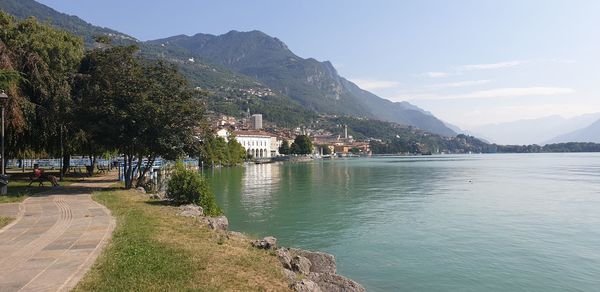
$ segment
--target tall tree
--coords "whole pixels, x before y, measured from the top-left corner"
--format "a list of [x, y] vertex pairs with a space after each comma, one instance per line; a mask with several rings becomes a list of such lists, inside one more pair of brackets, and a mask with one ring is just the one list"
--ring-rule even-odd
[[[0, 11], [0, 70], [2, 70], [2, 85], [11, 98], [8, 105], [7, 146], [7, 156], [19, 156], [19, 153], [35, 151], [39, 152], [46, 151], [54, 154], [58, 153], [61, 128], [71, 129], [68, 121], [72, 121], [71, 79], [84, 52], [83, 41], [79, 38], [67, 32], [55, 29], [32, 18], [20, 21], [9, 15]], [[68, 144], [75, 139], [68, 138], [64, 140]]]
[[295, 139], [291, 147], [291, 150], [293, 154], [303, 155], [307, 155], [312, 153], [313, 149], [313, 146], [311, 141], [309, 137], [305, 135], [298, 135]]
[[290, 153], [290, 146], [287, 140], [285, 138], [282, 142], [282, 143], [278, 150], [280, 154], [285, 155], [289, 155]]
[[[128, 189], [133, 186], [135, 173], [139, 174], [137, 178], [138, 185], [142, 183], [141, 179], [158, 156], [173, 159], [185, 154], [190, 145], [195, 142], [195, 132], [203, 120], [203, 106], [196, 91], [189, 89], [185, 80], [174, 67], [159, 63], [148, 63], [137, 56], [138, 47], [133, 46], [112, 47], [90, 51], [83, 59], [77, 80], [76, 97], [79, 105], [77, 115], [82, 135], [88, 138], [90, 152], [97, 154], [114, 149], [125, 156], [125, 184]], [[141, 165], [145, 159], [146, 165]]]

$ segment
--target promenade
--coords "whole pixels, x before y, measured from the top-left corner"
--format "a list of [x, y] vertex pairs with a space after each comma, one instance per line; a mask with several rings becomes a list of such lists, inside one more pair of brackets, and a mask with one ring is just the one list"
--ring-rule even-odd
[[115, 221], [106, 208], [91, 199], [91, 193], [94, 189], [108, 187], [115, 182], [106, 177], [87, 179], [83, 182], [64, 187], [31, 197], [20, 204], [0, 204], [0, 215], [16, 218], [13, 222], [0, 230], [0, 291], [67, 291], [73, 288], [90, 268], [110, 237], [115, 225]]

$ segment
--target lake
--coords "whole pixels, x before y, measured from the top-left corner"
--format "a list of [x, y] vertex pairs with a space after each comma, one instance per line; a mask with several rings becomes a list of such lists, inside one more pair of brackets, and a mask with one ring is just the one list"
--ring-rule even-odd
[[258, 236], [275, 235], [279, 244], [332, 253], [336, 256], [339, 273], [356, 280], [372, 291], [557, 291], [574, 290], [597, 291], [600, 286], [600, 154], [488, 154], [484, 155], [454, 155], [344, 159], [301, 163], [265, 164], [205, 171], [210, 179], [219, 202], [230, 221], [230, 229]]

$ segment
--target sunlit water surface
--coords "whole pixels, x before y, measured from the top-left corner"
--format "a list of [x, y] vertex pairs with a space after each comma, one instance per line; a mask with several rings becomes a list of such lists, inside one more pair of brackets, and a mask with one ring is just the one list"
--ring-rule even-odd
[[556, 291], [575, 290], [596, 291], [600, 290], [600, 154], [516, 154], [512, 155], [477, 155], [368, 158], [300, 163], [264, 164], [204, 171], [210, 179], [220, 204], [230, 220], [230, 229], [259, 236], [274, 235], [281, 245], [324, 251], [335, 255], [338, 263], [338, 272], [358, 281], [371, 291]]

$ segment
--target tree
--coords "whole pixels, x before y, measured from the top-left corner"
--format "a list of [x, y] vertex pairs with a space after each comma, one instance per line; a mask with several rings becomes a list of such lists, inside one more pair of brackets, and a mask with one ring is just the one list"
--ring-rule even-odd
[[65, 31], [55, 29], [32, 18], [20, 21], [4, 12], [0, 12], [0, 84], [10, 97], [7, 109], [7, 156], [17, 157], [25, 153], [40, 152], [58, 153], [62, 135], [67, 149], [75, 147], [74, 131], [67, 131], [61, 135], [61, 129], [71, 129], [70, 124], [72, 120], [71, 80], [84, 53], [83, 40]]
[[294, 154], [303, 155], [307, 155], [312, 153], [313, 147], [312, 143], [309, 137], [305, 135], [298, 135], [294, 141], [291, 147], [291, 152]]
[[290, 153], [290, 147], [288, 142], [285, 138], [282, 142], [281, 146], [279, 147], [278, 152], [283, 155], [289, 155]]
[[189, 152], [195, 142], [195, 134], [203, 119], [203, 106], [196, 92], [188, 88], [186, 81], [175, 68], [160, 62], [154, 63], [144, 61], [137, 56], [138, 47], [133, 46], [98, 49], [88, 52], [81, 62], [80, 73], [77, 78], [76, 97], [78, 103], [77, 118], [80, 131], [86, 138], [89, 154], [96, 155], [115, 149], [125, 157], [125, 187], [132, 188], [134, 179], [134, 173], [138, 172], [137, 183], [138, 187], [142, 183], [142, 179], [158, 156], [168, 159], [175, 159]]
[[322, 154], [325, 155], [329, 155], [331, 154], [331, 150], [328, 145], [325, 144], [320, 146], [322, 150]]
[[236, 140], [234, 135], [230, 135], [228, 140], [227, 145], [228, 158], [227, 165], [232, 166], [240, 164], [245, 160], [246, 156], [246, 151], [244, 147]]

